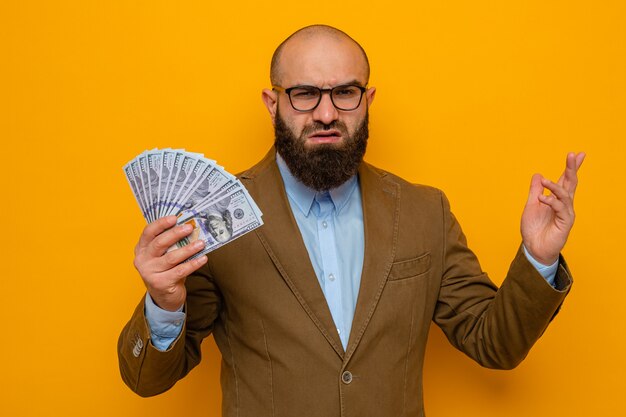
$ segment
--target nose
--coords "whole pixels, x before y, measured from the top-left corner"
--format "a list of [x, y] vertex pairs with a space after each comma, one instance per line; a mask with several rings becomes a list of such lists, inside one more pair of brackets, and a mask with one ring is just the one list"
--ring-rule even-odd
[[339, 114], [332, 101], [330, 96], [330, 92], [323, 92], [319, 105], [314, 109], [312, 116], [315, 121], [318, 121], [327, 125], [338, 119]]

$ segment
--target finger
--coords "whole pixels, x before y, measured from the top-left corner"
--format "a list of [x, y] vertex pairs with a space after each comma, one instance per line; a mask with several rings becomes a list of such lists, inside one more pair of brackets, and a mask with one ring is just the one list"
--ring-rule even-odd
[[557, 218], [566, 223], [572, 224], [573, 218], [573, 211], [562, 201], [552, 195], [547, 196], [543, 195], [539, 197], [539, 201], [544, 204], [550, 207], [554, 213]]
[[570, 194], [565, 187], [544, 178], [540, 183], [547, 189], [558, 199], [563, 202], [567, 204], [571, 204], [572, 198]]
[[554, 209], [554, 211], [558, 211], [560, 212], [566, 210], [567, 208], [566, 204], [561, 200], [559, 200], [556, 196], [552, 195], [542, 195], [539, 197], [539, 201], [547, 205], [548, 205]]
[[200, 257], [178, 265], [173, 268], [163, 272], [157, 276], [157, 279], [167, 280], [172, 282], [176, 282], [186, 278], [188, 276], [200, 268], [206, 263], [208, 259], [206, 255]]
[[156, 266], [159, 271], [166, 271], [176, 266], [202, 250], [205, 246], [205, 242], [202, 240], [198, 240], [178, 249], [173, 250], [166, 253], [160, 257]]
[[172, 227], [176, 222], [176, 216], [168, 216], [156, 220], [145, 227], [137, 245], [136, 250], [142, 249], [146, 247], [159, 235], [164, 231]]
[[576, 169], [578, 170], [581, 166], [584, 161], [586, 154], [587, 153], [581, 152], [577, 154], [575, 158], [576, 160]]
[[557, 182], [558, 184], [563, 186], [565, 185], [565, 181], [569, 178], [571, 178], [572, 169], [573, 169], [575, 174], [575, 154], [571, 152], [569, 152], [566, 156], [566, 162], [565, 169], [559, 178]]
[[175, 226], [155, 237], [146, 249], [147, 254], [152, 257], [159, 257], [163, 256], [171, 246], [190, 234], [193, 230], [193, 227], [189, 224], [181, 224], [183, 225]]
[[578, 181], [577, 172], [585, 158], [585, 154], [583, 153], [576, 154], [576, 153], [571, 152], [567, 154], [566, 163], [566, 167], [557, 184], [563, 185], [572, 198], [577, 187]]

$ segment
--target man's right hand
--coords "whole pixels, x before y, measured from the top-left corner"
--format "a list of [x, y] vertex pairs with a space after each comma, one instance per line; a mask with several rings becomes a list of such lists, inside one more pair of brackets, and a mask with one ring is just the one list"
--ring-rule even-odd
[[140, 274], [152, 299], [160, 308], [170, 311], [175, 311], [184, 305], [186, 296], [185, 281], [186, 277], [204, 265], [207, 261], [206, 255], [185, 263], [181, 263], [204, 248], [204, 241], [199, 240], [181, 248], [168, 252], [168, 248], [192, 232], [192, 227], [188, 225], [176, 226], [177, 216], [168, 216], [159, 219], [146, 226], [135, 249], [134, 265]]

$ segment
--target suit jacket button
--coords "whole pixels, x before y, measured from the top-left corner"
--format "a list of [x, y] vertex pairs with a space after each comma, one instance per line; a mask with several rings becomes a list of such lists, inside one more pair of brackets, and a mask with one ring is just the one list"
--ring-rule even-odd
[[346, 384], [350, 384], [352, 381], [353, 377], [350, 371], [344, 371], [341, 377], [343, 383]]

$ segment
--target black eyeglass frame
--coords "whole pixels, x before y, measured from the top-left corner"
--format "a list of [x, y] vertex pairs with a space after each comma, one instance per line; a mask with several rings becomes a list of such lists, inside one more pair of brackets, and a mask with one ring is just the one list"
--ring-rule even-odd
[[[344, 111], [353, 111], [359, 108], [362, 101], [363, 94], [367, 91], [367, 87], [354, 84], [344, 84], [329, 88], [323, 89], [315, 86], [305, 85], [297, 85], [289, 88], [285, 88], [280, 86], [272, 86], [272, 89], [276, 91], [282, 91], [286, 93], [289, 98], [290, 103], [293, 109], [299, 112], [310, 112], [316, 109], [320, 103], [324, 93], [329, 93], [330, 98], [333, 105], [337, 110]], [[305, 110], [301, 110], [295, 107], [290, 94], [293, 90], [300, 88], [308, 88], [318, 90], [319, 94], [317, 102], [311, 109]], [[348, 87], [354, 87], [360, 90], [359, 100], [356, 106], [349, 109], [338, 107], [333, 98], [333, 92], [334, 90]]]

